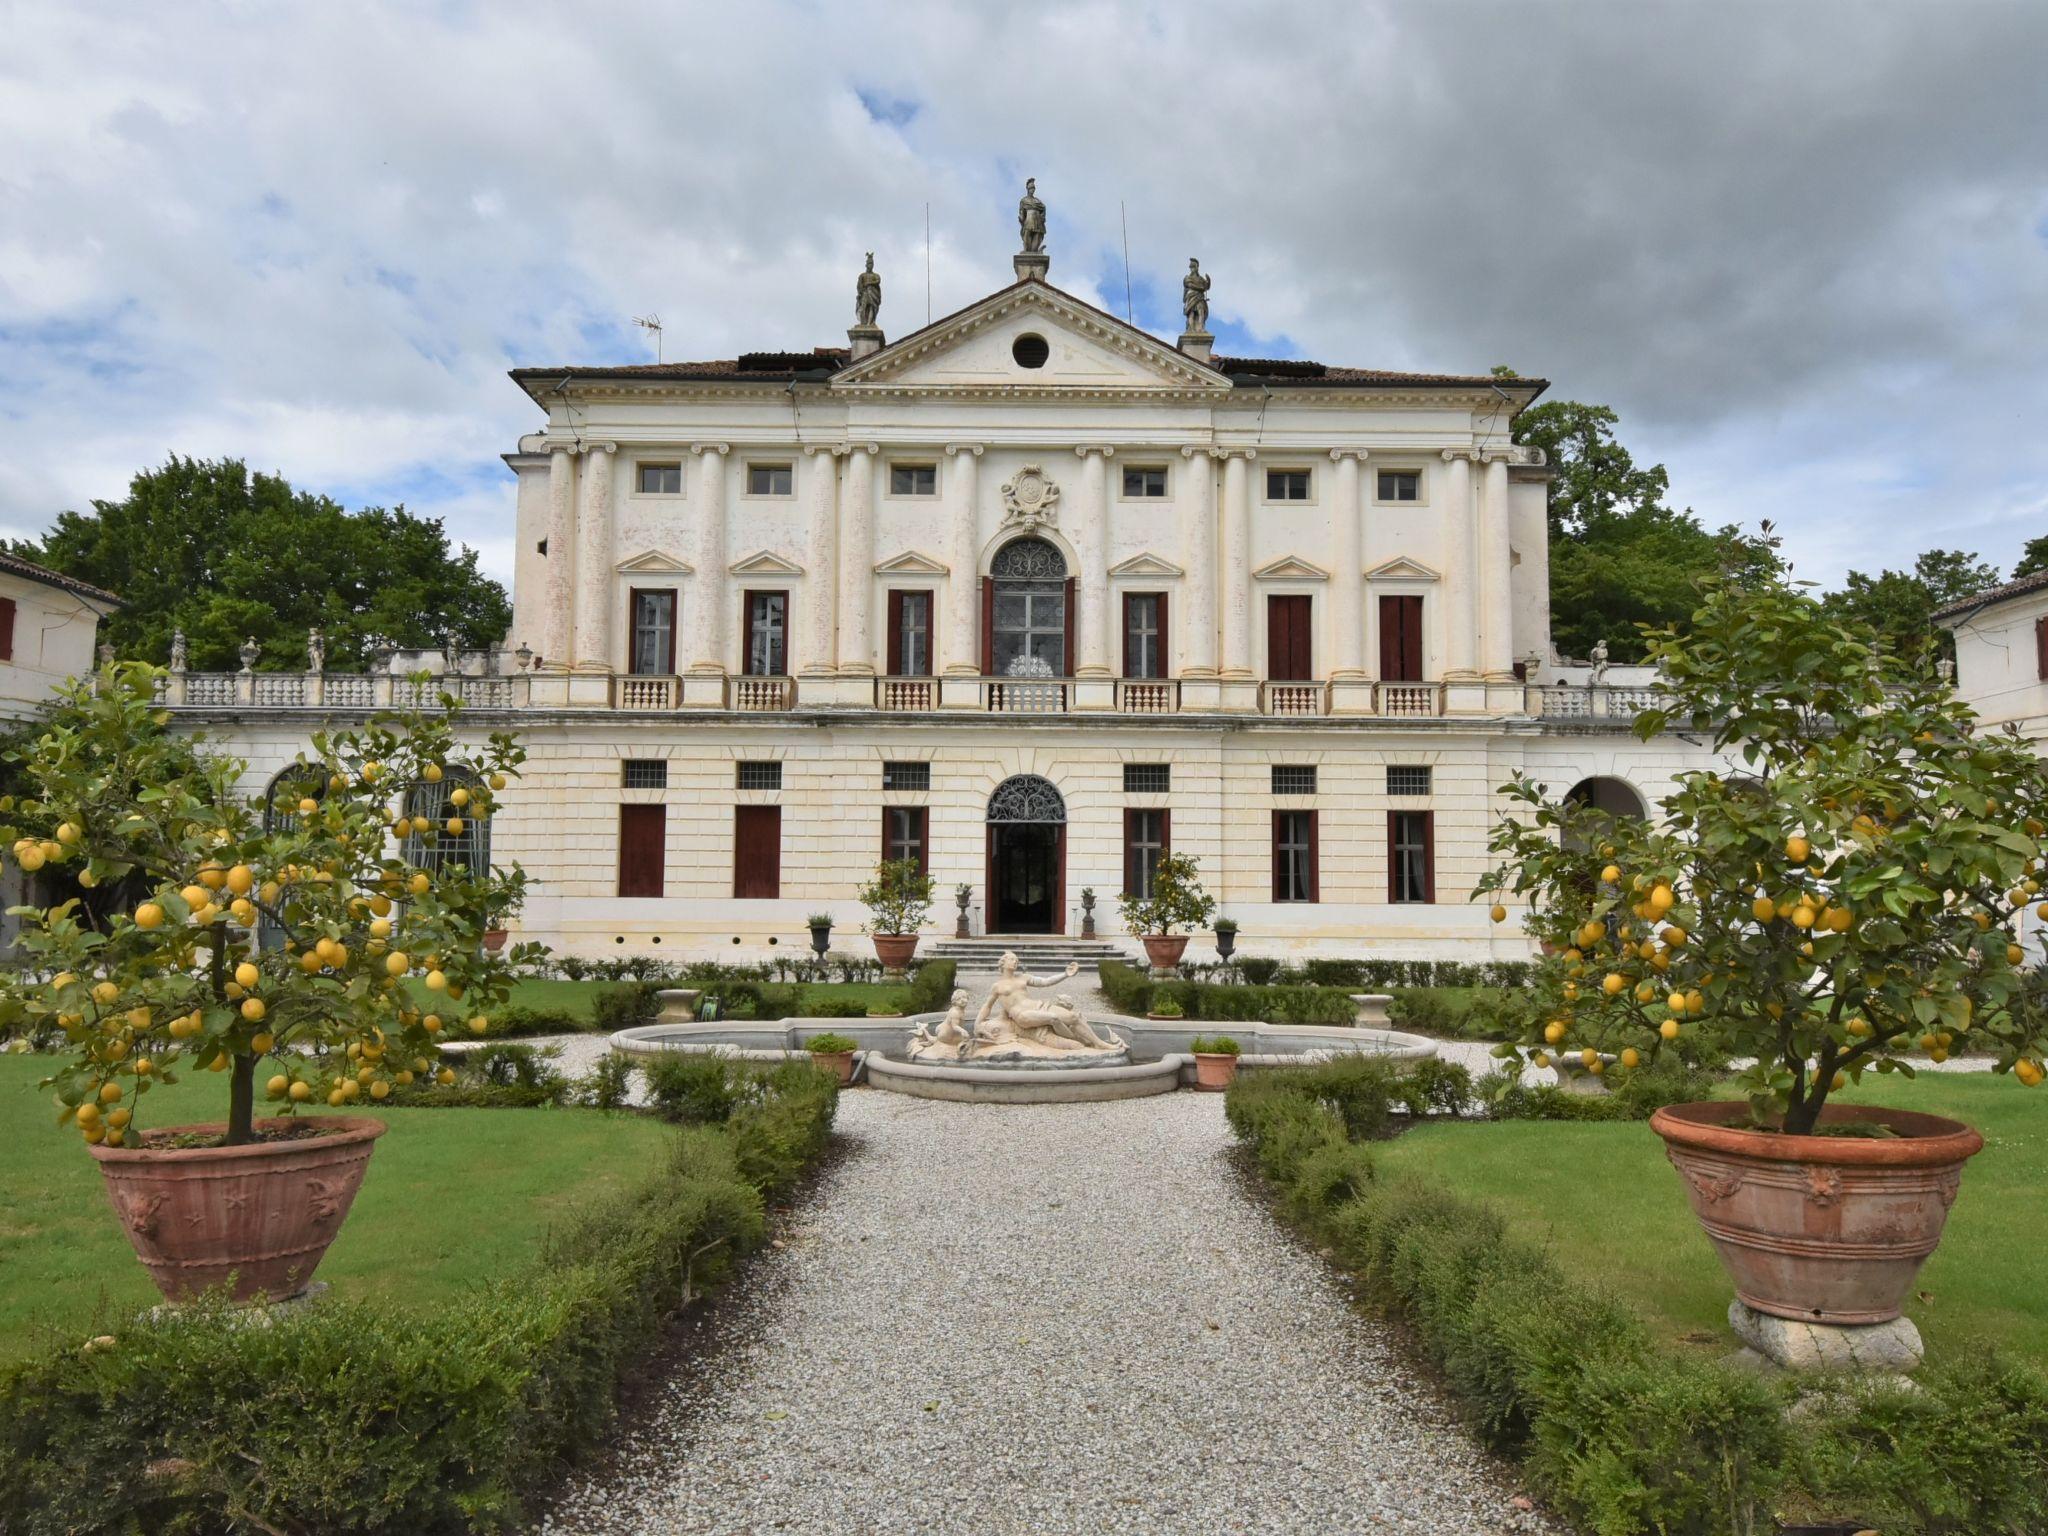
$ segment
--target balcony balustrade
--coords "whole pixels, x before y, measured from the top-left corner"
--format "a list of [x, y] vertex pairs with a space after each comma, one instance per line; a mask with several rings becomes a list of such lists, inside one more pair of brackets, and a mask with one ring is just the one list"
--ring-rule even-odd
[[757, 713], [777, 713], [792, 709], [796, 702], [796, 680], [787, 676], [748, 676], [730, 677], [727, 681], [727, 706], [734, 711]]
[[624, 675], [613, 678], [613, 707], [626, 711], [668, 711], [678, 708], [680, 680], [672, 675]]
[[1029, 678], [984, 678], [980, 680], [985, 707], [990, 712], [1014, 714], [1059, 714], [1068, 711], [1071, 683], [1063, 679]]
[[1178, 713], [1180, 706], [1180, 685], [1177, 679], [1120, 679], [1116, 686], [1116, 707], [1120, 713], [1141, 715]]
[[1667, 696], [1657, 687], [1571, 684], [1548, 684], [1530, 688], [1529, 712], [1546, 719], [1629, 726], [1643, 710], [1659, 707]]
[[927, 712], [937, 708], [939, 701], [939, 686], [936, 679], [929, 677], [879, 677], [875, 680], [874, 699], [876, 709], [893, 712]]
[[1381, 682], [1376, 689], [1376, 714], [1386, 718], [1433, 718], [1442, 714], [1443, 694], [1442, 684], [1415, 682]]
[[1328, 689], [1326, 684], [1300, 681], [1267, 681], [1260, 686], [1260, 709], [1263, 714], [1276, 717], [1319, 717], [1328, 712]]

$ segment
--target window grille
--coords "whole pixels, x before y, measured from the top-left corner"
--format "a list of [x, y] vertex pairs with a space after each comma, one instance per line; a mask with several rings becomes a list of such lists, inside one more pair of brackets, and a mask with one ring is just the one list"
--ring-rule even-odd
[[1391, 796], [1419, 796], [1431, 794], [1432, 786], [1432, 769], [1427, 766], [1390, 766], [1386, 770], [1387, 793]]
[[622, 784], [625, 789], [662, 789], [667, 787], [668, 762], [664, 759], [644, 760], [631, 759], [623, 761], [622, 774]]
[[1313, 765], [1273, 765], [1271, 771], [1271, 792], [1277, 795], [1305, 795], [1317, 793], [1317, 768]]
[[736, 764], [736, 784], [739, 789], [752, 790], [780, 790], [782, 786], [782, 763], [778, 761], [742, 761]]
[[1123, 767], [1124, 793], [1129, 794], [1161, 794], [1171, 792], [1171, 764], [1159, 763], [1127, 763]]

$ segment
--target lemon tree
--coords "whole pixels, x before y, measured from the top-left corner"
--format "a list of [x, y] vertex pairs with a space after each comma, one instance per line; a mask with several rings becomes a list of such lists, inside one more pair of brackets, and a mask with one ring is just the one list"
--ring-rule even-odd
[[1644, 739], [1669, 727], [1710, 739], [1732, 766], [1684, 774], [1649, 822], [1550, 799], [1542, 786], [1518, 776], [1490, 844], [1500, 861], [1478, 890], [1526, 897], [1528, 930], [1544, 945], [1530, 1046], [1540, 1061], [1569, 1050], [1599, 1071], [1610, 1054], [1628, 1071], [1702, 1030], [1733, 1055], [1756, 1058], [1743, 1076], [1758, 1124], [1810, 1134], [1830, 1093], [1870, 1071], [1897, 1072], [1965, 1050], [1992, 1055], [1997, 1070], [2038, 1085], [2048, 1027], [2048, 978], [2027, 970], [2015, 917], [2043, 900], [2048, 768], [2016, 733], [1986, 731], [1931, 671], [1881, 653], [1868, 631], [1831, 619], [1807, 593], [1773, 576], [1710, 582], [1687, 631], [1650, 637], [1669, 696], [1635, 723]]
[[[509, 987], [511, 966], [533, 958], [537, 945], [492, 955], [480, 939], [523, 899], [525, 875], [431, 856], [442, 841], [462, 838], [468, 818], [489, 818], [524, 756], [509, 734], [471, 745], [456, 736], [457, 705], [377, 716], [359, 730], [317, 734], [270, 804], [251, 804], [241, 787], [246, 765], [176, 732], [154, 698], [155, 670], [124, 663], [72, 687], [19, 755], [21, 794], [0, 801], [0, 842], [24, 871], [62, 870], [78, 885], [119, 899], [21, 907], [20, 967], [0, 976], [0, 1016], [60, 1029], [71, 1060], [50, 1078], [61, 1120], [93, 1143], [133, 1144], [150, 1087], [196, 1069], [225, 1076], [227, 1144], [249, 1142], [259, 1098], [284, 1114], [303, 1104], [373, 1102], [435, 1070], [435, 1041], [446, 1032], [482, 1032]], [[417, 1004], [408, 980], [419, 980], [429, 1001]], [[460, 779], [458, 794], [438, 793], [447, 778]]]

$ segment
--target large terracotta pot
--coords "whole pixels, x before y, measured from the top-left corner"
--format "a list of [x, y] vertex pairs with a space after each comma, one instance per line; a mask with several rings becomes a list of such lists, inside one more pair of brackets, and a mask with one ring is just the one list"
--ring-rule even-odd
[[509, 939], [509, 931], [503, 928], [492, 928], [484, 931], [481, 941], [483, 947], [486, 951], [494, 953], [502, 951]]
[[1238, 1071], [1238, 1058], [1235, 1054], [1198, 1052], [1194, 1056], [1196, 1072], [1195, 1088], [1201, 1091], [1224, 1091], [1230, 1087]]
[[1140, 936], [1150, 964], [1154, 970], [1170, 970], [1178, 965], [1189, 941], [1189, 936], [1182, 934], [1148, 934]]
[[849, 1050], [837, 1052], [810, 1052], [811, 1060], [818, 1069], [834, 1076], [842, 1086], [850, 1084], [852, 1079], [856, 1053]]
[[257, 1120], [259, 1132], [314, 1126], [319, 1134], [245, 1145], [172, 1148], [151, 1145], [180, 1135], [224, 1135], [222, 1124], [185, 1126], [147, 1132], [140, 1147], [92, 1146], [111, 1200], [136, 1252], [167, 1300], [181, 1301], [226, 1283], [234, 1300], [282, 1299], [304, 1290], [351, 1207], [384, 1122], [362, 1118], [322, 1116]]
[[888, 973], [900, 975], [905, 972], [910, 962], [914, 958], [919, 941], [919, 935], [913, 933], [905, 935], [873, 934], [872, 940], [878, 958]]
[[1875, 1122], [1893, 1130], [1897, 1137], [1794, 1136], [1733, 1128], [1751, 1112], [1743, 1101], [1671, 1105], [1650, 1120], [1684, 1182], [1690, 1202], [1744, 1303], [1759, 1311], [1788, 1318], [1834, 1324], [1876, 1324], [1897, 1318], [1916, 1272], [1936, 1246], [1959, 1187], [1963, 1163], [1984, 1145], [1977, 1131], [1955, 1120], [1903, 1110], [1828, 1105], [1822, 1112], [1822, 1125]]

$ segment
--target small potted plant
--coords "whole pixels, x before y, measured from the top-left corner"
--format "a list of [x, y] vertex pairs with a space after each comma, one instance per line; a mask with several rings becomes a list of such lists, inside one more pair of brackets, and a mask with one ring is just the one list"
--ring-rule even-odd
[[807, 920], [810, 936], [811, 948], [816, 955], [822, 958], [828, 953], [833, 922], [831, 913], [813, 913]]
[[1233, 955], [1239, 926], [1235, 920], [1227, 918], [1217, 918], [1213, 925], [1216, 947], [1219, 959], [1227, 963]]
[[483, 920], [484, 926], [480, 941], [484, 950], [494, 954], [503, 951], [509, 939], [508, 920], [516, 914], [522, 904], [523, 894], [519, 889], [509, 887], [490, 894]]
[[1119, 911], [1128, 929], [1139, 935], [1154, 974], [1168, 973], [1178, 964], [1189, 940], [1187, 931], [1208, 921], [1215, 909], [1215, 900], [1200, 886], [1197, 860], [1189, 856], [1163, 853], [1153, 870], [1150, 895], [1124, 894], [1119, 900]]
[[834, 1074], [841, 1085], [849, 1083], [853, 1075], [854, 1056], [859, 1047], [856, 1038], [828, 1031], [811, 1037], [804, 1044], [813, 1062], [820, 1069]]
[[1199, 1091], [1222, 1091], [1228, 1089], [1236, 1076], [1241, 1044], [1231, 1036], [1197, 1036], [1191, 1043], [1190, 1048], [1195, 1057], [1196, 1069], [1195, 1087]]
[[871, 882], [859, 893], [870, 914], [869, 930], [877, 955], [889, 979], [902, 981], [918, 946], [919, 931], [930, 910], [934, 883], [914, 859], [881, 861]]
[[1177, 1022], [1184, 1019], [1185, 1013], [1180, 1003], [1171, 996], [1160, 996], [1148, 1003], [1147, 1019], [1156, 1021]]

